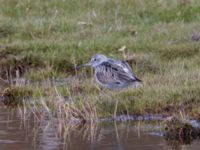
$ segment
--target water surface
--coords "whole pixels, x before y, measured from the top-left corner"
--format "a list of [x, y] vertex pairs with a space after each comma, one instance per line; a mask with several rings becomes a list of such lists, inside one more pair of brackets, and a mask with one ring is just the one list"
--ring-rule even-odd
[[82, 127], [80, 126], [75, 126], [63, 129], [63, 127], [54, 119], [44, 118], [39, 122], [31, 115], [26, 115], [26, 117], [22, 119], [22, 112], [6, 108], [6, 107], [0, 104], [0, 150], [12, 150], [14, 149], [19, 150], [60, 150], [64, 149], [73, 150], [134, 150], [172, 150], [199, 150], [200, 146], [200, 141], [198, 140], [190, 141], [185, 144], [184, 141], [168, 141], [163, 137], [160, 129], [159, 122], [153, 121], [148, 121], [144, 122], [140, 121], [124, 122], [105, 122], [97, 124], [89, 124]]

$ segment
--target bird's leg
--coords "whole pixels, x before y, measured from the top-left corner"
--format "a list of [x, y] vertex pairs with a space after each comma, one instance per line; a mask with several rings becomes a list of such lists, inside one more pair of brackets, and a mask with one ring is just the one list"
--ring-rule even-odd
[[96, 87], [99, 92], [103, 91], [102, 90], [102, 87], [101, 87], [96, 84]]
[[112, 93], [111, 95], [110, 92], [113, 92], [109, 90], [102, 87], [98, 85], [96, 85], [96, 87], [100, 93], [101, 94], [110, 98], [112, 97]]

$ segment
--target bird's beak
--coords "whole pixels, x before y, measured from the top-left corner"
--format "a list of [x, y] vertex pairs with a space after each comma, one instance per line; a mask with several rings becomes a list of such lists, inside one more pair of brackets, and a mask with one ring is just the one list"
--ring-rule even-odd
[[78, 70], [83, 67], [91, 66], [91, 63], [90, 62], [82, 65], [80, 65], [74, 68], [77, 70]]

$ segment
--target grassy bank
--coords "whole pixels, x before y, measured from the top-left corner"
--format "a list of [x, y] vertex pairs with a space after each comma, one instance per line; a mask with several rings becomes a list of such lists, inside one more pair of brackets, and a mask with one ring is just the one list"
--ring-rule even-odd
[[[60, 111], [65, 117], [72, 112], [71, 116], [87, 117], [106, 116], [116, 114], [139, 114], [156, 113], [169, 114], [183, 110], [193, 117], [199, 118], [200, 110], [199, 104], [200, 102], [200, 42], [191, 40], [192, 34], [199, 32], [200, 12], [200, 2], [197, 0], [170, 0], [166, 1], [154, 0], [106, 1], [102, 1], [94, 0], [90, 1], [52, 0], [46, 0], [42, 1], [38, 0], [33, 1], [21, 0], [0, 0], [0, 72], [1, 78], [8, 79], [22, 76], [27, 79], [35, 82], [45, 80], [68, 78], [71, 79], [63, 85], [51, 84], [49, 80], [44, 84], [19, 85], [22, 91], [17, 99], [23, 103], [27, 97], [27, 92], [23, 89], [28, 89], [28, 98], [31, 103], [28, 107], [41, 108], [46, 110], [50, 113]], [[129, 89], [118, 92], [106, 90], [101, 90], [95, 83], [90, 69], [84, 69], [78, 72], [73, 71], [74, 66], [81, 64], [89, 60], [91, 56], [96, 53], [101, 53], [111, 57], [127, 60], [133, 68], [137, 76], [143, 80], [143, 86], [137, 89]], [[12, 90], [4, 92], [8, 95], [12, 95]], [[118, 50], [124, 46], [127, 48], [122, 52]], [[32, 96], [30, 100], [30, 92]], [[25, 96], [21, 95], [23, 92]]]

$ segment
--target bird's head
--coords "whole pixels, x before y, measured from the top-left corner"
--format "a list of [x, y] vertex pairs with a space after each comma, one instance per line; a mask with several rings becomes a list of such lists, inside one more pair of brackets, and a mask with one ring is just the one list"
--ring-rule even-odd
[[88, 63], [81, 65], [77, 67], [76, 68], [76, 69], [80, 69], [80, 68], [88, 66], [92, 66], [94, 68], [101, 64], [103, 62], [107, 60], [107, 57], [101, 54], [97, 54], [93, 55], [91, 59]]

